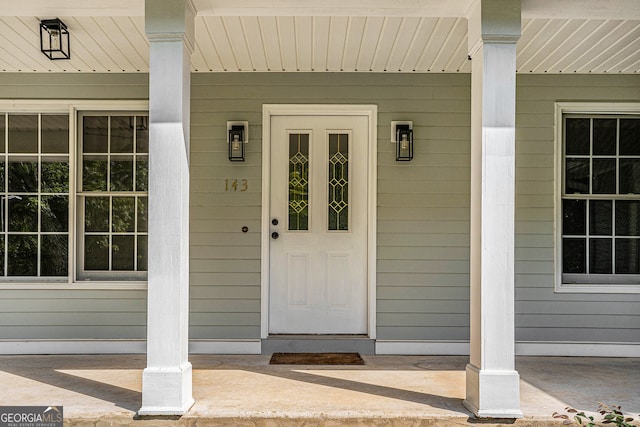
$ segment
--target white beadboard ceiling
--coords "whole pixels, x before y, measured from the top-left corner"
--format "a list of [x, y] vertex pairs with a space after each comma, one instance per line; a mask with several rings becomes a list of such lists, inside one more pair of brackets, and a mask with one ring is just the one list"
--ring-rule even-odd
[[[465, 17], [472, 0], [339, 0], [311, 1], [299, 8], [300, 0], [272, 0], [266, 8], [264, 0], [192, 0], [198, 11], [192, 67], [193, 72], [307, 71], [328, 72], [471, 72], [467, 53], [467, 22]], [[91, 0], [25, 0], [0, 13], [0, 71], [8, 72], [148, 72], [148, 43], [144, 31], [144, 3], [139, 0], [112, 0], [111, 8], [106, 8], [103, 3]], [[640, 4], [640, 0], [581, 0], [596, 9], [588, 12], [573, 0], [523, 0], [522, 36], [517, 46], [517, 69], [519, 73], [640, 73]], [[50, 61], [39, 50], [38, 19], [59, 16], [68, 25], [71, 35], [71, 60]], [[629, 5], [628, 14], [616, 9], [614, 4]], [[54, 14], [53, 9], [69, 13]], [[398, 2], [407, 7], [398, 9]]]

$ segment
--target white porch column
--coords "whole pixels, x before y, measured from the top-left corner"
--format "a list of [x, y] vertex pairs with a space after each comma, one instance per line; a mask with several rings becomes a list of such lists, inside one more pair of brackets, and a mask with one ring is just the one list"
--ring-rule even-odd
[[190, 115], [190, 59], [193, 43], [194, 9], [190, 0], [145, 0], [145, 26], [150, 45], [149, 98], [150, 147], [149, 162], [149, 210], [147, 367], [143, 372], [142, 405], [138, 415], [182, 415], [195, 403], [192, 394], [192, 368], [188, 360], [189, 274], [189, 137]]
[[478, 0], [469, 19], [469, 50], [472, 61], [471, 166], [471, 335], [470, 361], [466, 370], [466, 398], [463, 404], [478, 417], [507, 418], [520, 418], [519, 375], [515, 369], [514, 278], [515, 137], [516, 43], [521, 33], [520, 0]]

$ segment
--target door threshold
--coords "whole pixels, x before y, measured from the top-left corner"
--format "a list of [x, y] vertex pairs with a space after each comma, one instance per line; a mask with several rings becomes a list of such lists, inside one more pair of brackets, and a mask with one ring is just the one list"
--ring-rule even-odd
[[349, 340], [358, 339], [369, 339], [368, 335], [364, 334], [269, 334], [267, 339], [292, 339], [315, 340], [330, 340], [351, 339]]
[[338, 353], [353, 352], [367, 355], [375, 353], [375, 340], [371, 339], [366, 335], [334, 335], [316, 334], [312, 335], [292, 334], [274, 334], [262, 340], [262, 354], [268, 354], [281, 352], [286, 353], [324, 353], [329, 352]]

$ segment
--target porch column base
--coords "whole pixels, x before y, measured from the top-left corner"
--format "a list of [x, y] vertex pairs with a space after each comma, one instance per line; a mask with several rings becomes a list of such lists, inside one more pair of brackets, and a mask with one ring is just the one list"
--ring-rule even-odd
[[138, 413], [141, 416], [184, 415], [193, 405], [195, 401], [192, 396], [192, 365], [188, 362], [176, 368], [156, 367], [149, 367], [143, 370], [143, 397], [142, 406]]
[[502, 371], [482, 370], [469, 363], [466, 368], [466, 398], [463, 403], [466, 408], [473, 412], [476, 417], [481, 418], [522, 418], [523, 414], [520, 409], [520, 390], [519, 375], [517, 371]]

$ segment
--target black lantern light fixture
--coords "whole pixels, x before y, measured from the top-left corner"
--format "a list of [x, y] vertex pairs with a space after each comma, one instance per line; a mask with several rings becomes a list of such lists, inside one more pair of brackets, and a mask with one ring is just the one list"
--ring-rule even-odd
[[238, 122], [227, 122], [228, 138], [228, 157], [230, 161], [237, 162], [241, 162], [245, 160], [245, 145], [248, 141], [248, 122], [244, 121]]
[[413, 125], [411, 121], [397, 121], [391, 123], [392, 140], [396, 145], [396, 161], [409, 161], [413, 159], [414, 154]]
[[40, 44], [41, 52], [51, 60], [70, 59], [70, 45], [69, 32], [66, 25], [58, 18], [53, 19], [40, 20]]

